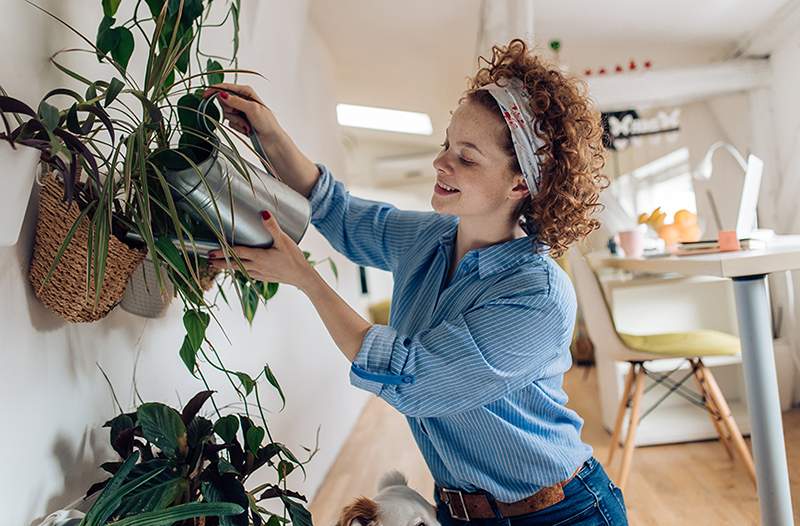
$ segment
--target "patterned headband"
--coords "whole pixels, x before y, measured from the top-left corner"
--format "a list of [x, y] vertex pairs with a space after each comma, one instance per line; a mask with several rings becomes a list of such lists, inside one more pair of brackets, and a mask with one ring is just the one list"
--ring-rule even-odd
[[494, 83], [483, 86], [479, 89], [489, 91], [500, 107], [503, 116], [510, 130], [515, 151], [529, 190], [532, 196], [539, 191], [541, 180], [541, 173], [537, 151], [545, 143], [534, 134], [535, 120], [531, 114], [529, 105], [530, 97], [521, 80], [517, 78], [506, 79], [505, 86], [500, 86]]

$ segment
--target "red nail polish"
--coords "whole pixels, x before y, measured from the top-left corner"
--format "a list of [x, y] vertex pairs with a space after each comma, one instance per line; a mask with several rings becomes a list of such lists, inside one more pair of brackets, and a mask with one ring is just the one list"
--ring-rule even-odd
[[262, 211], [261, 210], [261, 215], [264, 220], [269, 220], [271, 216], [270, 212], [266, 210]]
[[221, 93], [220, 91], [220, 97], [223, 99], [228, 99], [229, 95], [227, 92], [222, 91]]

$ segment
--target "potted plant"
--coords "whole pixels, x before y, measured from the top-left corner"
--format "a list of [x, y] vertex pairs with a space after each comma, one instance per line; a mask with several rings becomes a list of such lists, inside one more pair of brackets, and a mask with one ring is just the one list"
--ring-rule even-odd
[[[119, 301], [130, 274], [144, 256], [144, 252], [127, 246], [111, 232], [118, 225], [97, 212], [98, 205], [108, 192], [107, 162], [91, 151], [96, 148], [97, 134], [102, 129], [114, 140], [114, 128], [108, 114], [99, 103], [102, 98], [93, 86], [84, 97], [73, 90], [57, 89], [45, 94], [36, 112], [22, 101], [6, 96], [0, 96], [0, 112], [5, 130], [0, 137], [12, 146], [38, 151], [43, 174], [42, 187], [33, 256], [29, 274], [37, 297], [52, 310], [71, 321], [93, 321], [103, 316]], [[55, 96], [69, 97], [74, 101], [68, 109], [61, 111], [49, 102]], [[103, 247], [102, 261], [92, 261], [90, 255]], [[114, 100], [110, 85], [104, 84], [106, 101]], [[18, 126], [11, 128], [8, 116], [16, 117]], [[106, 273], [103, 268], [110, 263], [112, 270]], [[25, 179], [24, 174], [15, 174], [14, 178]], [[88, 174], [84, 181], [80, 179], [83, 172]]]
[[[205, 417], [199, 414], [203, 406], [212, 396], [212, 391], [201, 391], [179, 411], [160, 403], [143, 403], [134, 412], [122, 413], [104, 425], [110, 429], [111, 445], [120, 457], [120, 461], [104, 463], [102, 467], [115, 476], [90, 487], [88, 494], [103, 488], [103, 495], [123, 469], [130, 468], [122, 478], [122, 484], [129, 484], [138, 478], [146, 481], [118, 500], [116, 507], [107, 517], [120, 521], [143, 514], [199, 502], [236, 504], [241, 507], [241, 513], [218, 519], [221, 526], [282, 525], [289, 519], [297, 526], [310, 526], [311, 518], [305, 507], [306, 497], [287, 488], [286, 479], [296, 469], [303, 471], [317, 449], [309, 450], [308, 460], [301, 461], [284, 445], [272, 439], [260, 404], [256, 403], [259, 415], [229, 413], [223, 416], [217, 408]], [[247, 488], [248, 479], [256, 472], [269, 468], [276, 472], [274, 481]], [[276, 513], [265, 508], [262, 503], [270, 500], [281, 502], [286, 513]], [[204, 522], [208, 526], [218, 524], [215, 519]], [[261, 418], [260, 426], [253, 420]]]

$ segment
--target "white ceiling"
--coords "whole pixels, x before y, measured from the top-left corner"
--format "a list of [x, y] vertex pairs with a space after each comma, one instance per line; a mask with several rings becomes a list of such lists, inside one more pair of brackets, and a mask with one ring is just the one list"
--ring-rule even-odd
[[[310, 17], [328, 47], [336, 67], [337, 96], [341, 102], [389, 107], [430, 113], [434, 122], [434, 137], [427, 144], [438, 141], [460, 93], [465, 87], [465, 77], [475, 70], [481, 0], [311, 0]], [[722, 59], [733, 46], [763, 24], [784, 4], [785, 0], [627, 0], [609, 1], [569, 0], [551, 1], [536, 0], [535, 5], [535, 29], [537, 44], [547, 53], [547, 42], [553, 37], [562, 41], [561, 62], [576, 72], [601, 66], [613, 68], [615, 63], [626, 64], [629, 59], [652, 60], [654, 68], [706, 62]]]

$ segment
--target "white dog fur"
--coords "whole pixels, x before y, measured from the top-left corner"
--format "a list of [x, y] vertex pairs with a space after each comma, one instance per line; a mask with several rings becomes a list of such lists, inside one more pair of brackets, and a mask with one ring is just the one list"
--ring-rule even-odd
[[336, 526], [440, 526], [436, 518], [436, 508], [417, 492], [409, 487], [405, 476], [395, 470], [384, 475], [381, 479], [378, 486], [378, 494], [372, 499], [361, 497], [343, 509]]

